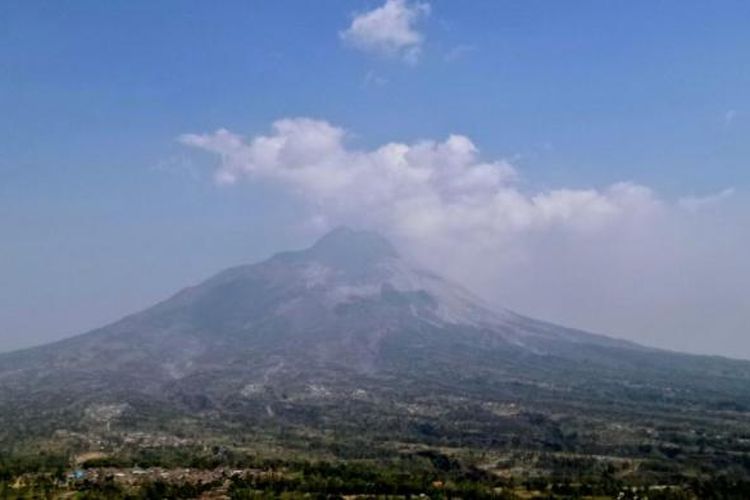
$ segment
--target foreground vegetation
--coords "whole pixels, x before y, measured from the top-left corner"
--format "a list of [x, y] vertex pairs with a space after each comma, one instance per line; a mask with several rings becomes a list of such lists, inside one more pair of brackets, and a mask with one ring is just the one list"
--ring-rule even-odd
[[35, 419], [35, 413], [21, 407], [0, 406], [0, 419], [11, 424], [0, 429], [0, 498], [292, 498], [387, 497], [561, 499], [748, 499], [750, 490], [750, 412], [734, 403], [710, 407], [703, 403], [639, 392], [610, 394], [619, 404], [610, 403], [592, 390], [551, 395], [545, 387], [508, 384], [506, 397], [483, 400], [425, 391], [405, 398], [401, 387], [397, 398], [370, 388], [369, 399], [316, 390], [316, 394], [285, 392], [245, 398], [229, 418], [216, 416], [211, 408], [189, 416], [131, 402], [124, 404], [87, 403], [51, 418]]
[[[238, 499], [261, 498], [407, 498], [424, 496], [435, 498], [564, 499], [743, 499], [750, 498], [750, 483], [746, 461], [739, 460], [721, 474], [699, 474], [701, 463], [694, 464], [696, 468], [669, 466], [670, 460], [625, 459], [554, 452], [509, 452], [437, 449], [423, 446], [406, 446], [391, 457], [360, 459], [316, 458], [310, 454], [302, 460], [298, 450], [265, 447], [262, 454], [215, 445], [154, 448], [132, 448], [113, 455], [109, 453], [5, 455], [0, 460], [0, 498], [74, 498], [87, 499], [110, 498], [221, 498]], [[653, 475], [660, 468], [671, 468], [671, 475]]]

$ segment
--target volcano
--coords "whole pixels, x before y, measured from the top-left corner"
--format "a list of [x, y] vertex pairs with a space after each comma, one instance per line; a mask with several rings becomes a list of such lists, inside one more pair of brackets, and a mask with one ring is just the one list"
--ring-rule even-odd
[[609, 425], [614, 417], [633, 429], [629, 437], [648, 430], [638, 427], [636, 415], [644, 412], [700, 419], [739, 419], [750, 405], [750, 362], [669, 352], [543, 322], [489, 305], [462, 287], [406, 260], [385, 238], [371, 232], [337, 228], [304, 250], [279, 253], [263, 262], [231, 268], [148, 309], [91, 332], [48, 345], [0, 355], [0, 442], [8, 444], [25, 435], [47, 440], [62, 428], [80, 432], [157, 429], [170, 433], [186, 427], [217, 435], [273, 429], [292, 429], [298, 436], [329, 432], [354, 436], [370, 435], [383, 440], [420, 440], [491, 446], [516, 445], [570, 447], [594, 446], [584, 429], [572, 441], [561, 428], [586, 422], [589, 430]]

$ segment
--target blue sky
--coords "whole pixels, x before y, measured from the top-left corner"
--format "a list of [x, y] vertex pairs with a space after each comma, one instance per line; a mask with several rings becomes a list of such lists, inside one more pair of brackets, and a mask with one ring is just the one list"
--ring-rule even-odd
[[[579, 287], [578, 278], [551, 282], [519, 279], [520, 272], [558, 262], [526, 246], [512, 251], [525, 254], [518, 266], [502, 262], [505, 246], [485, 259], [486, 266], [501, 269], [490, 284], [453, 268], [450, 273], [504, 303], [549, 319], [598, 330], [633, 338], [653, 345], [750, 356], [750, 344], [740, 336], [747, 290], [732, 281], [731, 270], [715, 271], [709, 266], [740, 256], [746, 228], [750, 118], [750, 5], [746, 2], [443, 1], [401, 2], [404, 8], [430, 7], [409, 26], [422, 38], [414, 61], [347, 42], [342, 35], [356, 18], [382, 6], [382, 1], [281, 2], [7, 1], [0, 4], [0, 351], [75, 334], [132, 311], [227, 266], [258, 259], [282, 248], [304, 245], [323, 229], [307, 224], [313, 206], [322, 205], [327, 224], [347, 221], [314, 196], [300, 196], [273, 178], [249, 178], [228, 187], [213, 182], [217, 158], [179, 143], [183, 133], [206, 134], [223, 127], [244, 138], [268, 134], [273, 121], [307, 116], [346, 129], [346, 148], [369, 152], [388, 142], [412, 144], [423, 139], [442, 141], [450, 134], [466, 135], [486, 159], [509, 161], [518, 175], [513, 189], [530, 196], [563, 188], [602, 191], [620, 181], [648, 187], [659, 201], [671, 207], [690, 197], [713, 197], [730, 188], [720, 208], [669, 225], [692, 250], [683, 264], [718, 279], [727, 309], [707, 309], [733, 318], [724, 341], [715, 347], [698, 329], [681, 337], [685, 325], [667, 322], [621, 290], [612, 291], [613, 304], [634, 303], [591, 318], [591, 310], [549, 297], [534, 303], [535, 287]], [[683, 297], [678, 285], [667, 280], [655, 303], [676, 309], [702, 307], [720, 293]], [[442, 239], [411, 240], [384, 220], [363, 220], [421, 253]], [[653, 259], [644, 264], [630, 254], [622, 258], [626, 269], [652, 269]], [[580, 241], [567, 251], [585, 260]], [[648, 318], [647, 324], [624, 321], [622, 316]], [[595, 272], [583, 265], [573, 275]], [[708, 239], [720, 247], [703, 246]], [[557, 226], [549, 234], [565, 233]]]

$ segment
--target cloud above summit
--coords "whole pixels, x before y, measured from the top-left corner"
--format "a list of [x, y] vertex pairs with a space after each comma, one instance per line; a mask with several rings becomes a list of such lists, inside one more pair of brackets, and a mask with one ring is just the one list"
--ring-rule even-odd
[[348, 28], [339, 34], [343, 42], [355, 48], [374, 55], [400, 59], [412, 64], [418, 60], [424, 40], [424, 34], [417, 29], [418, 22], [430, 14], [430, 4], [416, 1], [412, 2], [405, 0], [387, 0], [383, 5], [372, 10], [356, 15]]
[[347, 145], [348, 131], [324, 121], [307, 118], [287, 118], [274, 122], [269, 134], [246, 138], [223, 129], [207, 134], [185, 134], [179, 140], [184, 144], [216, 154], [220, 160], [215, 173], [216, 182], [229, 185], [243, 179], [272, 181], [303, 199], [324, 218], [334, 220], [355, 219], [399, 234], [433, 236], [468, 232], [503, 234], [561, 226], [580, 231], [591, 230], [621, 218], [659, 210], [661, 202], [648, 187], [622, 181], [600, 189], [580, 189], [562, 188], [528, 193], [519, 187], [519, 173], [509, 162], [503, 159], [485, 160], [476, 145], [467, 136], [455, 134], [440, 140], [422, 140], [411, 143], [391, 142], [369, 150], [352, 148]]

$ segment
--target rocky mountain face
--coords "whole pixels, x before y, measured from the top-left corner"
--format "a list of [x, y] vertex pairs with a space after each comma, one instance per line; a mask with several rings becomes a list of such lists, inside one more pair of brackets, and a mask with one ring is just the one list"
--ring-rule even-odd
[[[490, 307], [461, 287], [404, 260], [388, 242], [376, 234], [339, 227], [306, 250], [281, 253], [259, 264], [235, 266], [146, 310], [99, 329], [57, 343], [0, 356], [0, 440], [6, 442], [25, 432], [49, 433], [69, 422], [81, 429], [103, 419], [135, 428], [190, 421], [254, 428], [266, 425], [391, 433], [422, 424], [428, 435], [440, 426], [444, 437], [470, 429], [479, 440], [497, 434], [489, 414], [505, 420], [497, 408], [557, 409], [562, 412], [593, 408], [663, 405], [696, 409], [744, 411], [750, 404], [750, 363], [718, 358], [680, 355], [546, 323]], [[368, 424], [360, 424], [361, 415], [378, 416]]]

